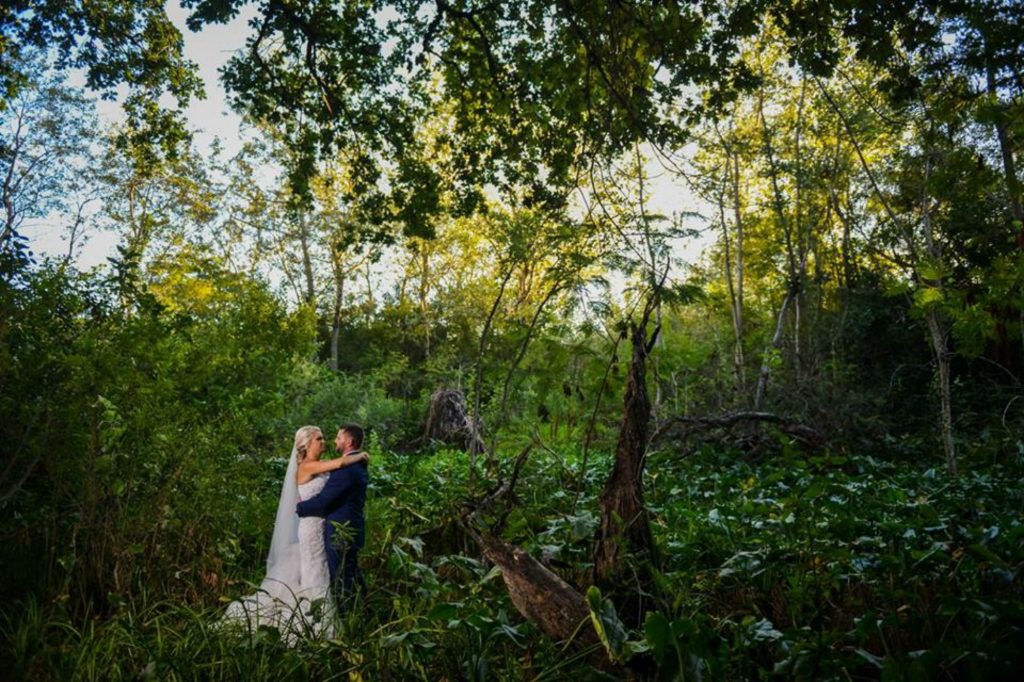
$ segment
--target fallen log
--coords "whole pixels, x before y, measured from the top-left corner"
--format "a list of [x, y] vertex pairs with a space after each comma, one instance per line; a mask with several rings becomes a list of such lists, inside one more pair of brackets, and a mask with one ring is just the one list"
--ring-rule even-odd
[[[557, 641], [572, 640], [583, 645], [597, 644], [599, 640], [590, 622], [590, 612], [583, 595], [563, 579], [519, 547], [500, 538], [514, 495], [515, 485], [534, 445], [529, 444], [517, 456], [508, 479], [501, 475], [493, 489], [482, 498], [469, 502], [460, 523], [463, 530], [480, 548], [483, 557], [501, 570], [503, 580], [513, 604], [522, 616], [537, 625], [547, 636]], [[481, 515], [489, 512], [495, 513], [498, 519], [484, 531]], [[505, 509], [498, 509], [503, 501]]]
[[[780, 432], [802, 445], [812, 449], [820, 449], [828, 443], [828, 438], [818, 430], [798, 421], [767, 412], [759, 411], [741, 411], [714, 416], [693, 417], [679, 416], [670, 418], [657, 429], [651, 439], [652, 445], [667, 438], [684, 441], [701, 433], [718, 429], [729, 430], [735, 427], [753, 424], [771, 424]], [[752, 433], [742, 433], [742, 440], [752, 442]]]
[[482, 547], [483, 556], [501, 570], [503, 580], [513, 604], [522, 616], [537, 625], [547, 636], [556, 641], [572, 640], [584, 646], [598, 644], [599, 640], [590, 622], [590, 613], [583, 595], [519, 547], [493, 537], [478, 537]]

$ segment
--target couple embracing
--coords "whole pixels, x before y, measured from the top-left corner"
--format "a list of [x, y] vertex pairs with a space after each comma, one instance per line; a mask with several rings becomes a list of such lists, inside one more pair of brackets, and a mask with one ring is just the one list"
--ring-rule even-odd
[[258, 592], [231, 603], [225, 613], [226, 621], [244, 623], [252, 629], [264, 625], [277, 627], [290, 642], [301, 636], [332, 636], [338, 600], [346, 599], [363, 583], [356, 559], [365, 539], [364, 509], [368, 479], [367, 464], [369, 457], [362, 449], [364, 429], [352, 423], [339, 428], [333, 445], [341, 457], [329, 460], [321, 459], [326, 449], [324, 435], [316, 425], [298, 428], [282, 488], [267, 564], [267, 572]]

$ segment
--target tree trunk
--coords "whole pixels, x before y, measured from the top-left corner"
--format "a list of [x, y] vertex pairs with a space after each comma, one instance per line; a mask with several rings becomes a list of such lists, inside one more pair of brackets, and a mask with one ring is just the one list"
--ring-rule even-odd
[[771, 344], [764, 352], [755, 393], [753, 409], [757, 411], [761, 409], [765, 397], [768, 378], [771, 372], [770, 355], [771, 350], [777, 350], [781, 347], [782, 335], [787, 312], [793, 298], [793, 287], [791, 286], [787, 292], [778, 315], [775, 330]]
[[951, 474], [957, 474], [956, 454], [953, 429], [951, 387], [950, 383], [950, 357], [945, 330], [946, 324], [943, 316], [935, 307], [931, 307], [926, 314], [931, 344], [936, 363], [938, 386], [940, 397], [940, 423], [947, 471]]
[[7, 158], [5, 159], [8, 164], [2, 188], [2, 201], [4, 209], [4, 223], [2, 233], [0, 233], [0, 253], [7, 248], [7, 244], [15, 235], [15, 228], [17, 221], [17, 208], [14, 202], [14, 172], [18, 162], [23, 139], [21, 134], [24, 123], [24, 109], [22, 108], [14, 117], [17, 122], [10, 142], [4, 145]]
[[732, 179], [733, 201], [736, 241], [736, 291], [733, 316], [736, 339], [736, 353], [740, 384], [740, 389], [745, 395], [746, 391], [745, 370], [745, 361], [743, 345], [744, 329], [743, 305], [744, 301], [744, 263], [743, 242], [744, 234], [742, 218], [739, 166], [739, 151], [733, 155], [733, 172]]
[[493, 563], [499, 568], [513, 604], [522, 615], [535, 624], [550, 638], [557, 641], [564, 641], [575, 637], [582, 645], [593, 645], [598, 643], [598, 638], [589, 622], [590, 612], [582, 595], [567, 583], [521, 549], [495, 537], [482, 539], [484, 557]]
[[[481, 333], [476, 361], [473, 397], [473, 407], [471, 419], [474, 424], [479, 424], [482, 399], [483, 381], [483, 361], [492, 324], [496, 313], [504, 295], [507, 286], [514, 272], [514, 267], [510, 265], [500, 284], [499, 290], [486, 319]], [[484, 445], [481, 439], [475, 439], [469, 446], [469, 464], [470, 468], [469, 477], [471, 482], [475, 480], [476, 470], [476, 458], [484, 449]]]
[[734, 343], [733, 362], [736, 381], [736, 387], [741, 393], [745, 392], [743, 388], [743, 363], [741, 321], [738, 315], [738, 305], [736, 288], [733, 281], [730, 238], [725, 211], [724, 188], [722, 193], [719, 197], [719, 208], [722, 236], [724, 263], [724, 273], [727, 285], [734, 337]]
[[373, 291], [373, 283], [371, 270], [373, 259], [368, 253], [366, 261], [365, 274], [367, 289], [367, 299], [366, 322], [369, 324], [375, 309], [375, 303]]
[[[658, 283], [658, 257], [656, 245], [650, 228], [651, 222], [646, 211], [646, 202], [644, 190], [644, 173], [642, 155], [640, 154], [639, 143], [635, 143], [634, 149], [637, 166], [638, 192], [638, 204], [650, 270], [649, 274], [652, 291], [656, 291], [664, 282]], [[663, 396], [657, 356], [652, 359], [652, 372], [655, 384], [655, 391], [654, 402], [650, 409], [650, 415], [657, 419], [660, 414]], [[662, 315], [660, 303], [654, 299], [653, 304], [653, 310], [655, 317], [656, 329], [661, 329]], [[647, 316], [645, 313], [643, 327], [646, 327]], [[666, 264], [666, 276], [668, 264]]]
[[304, 301], [308, 304], [315, 304], [315, 280], [313, 270], [305, 212], [300, 212], [297, 219], [299, 230], [300, 245], [303, 265], [303, 271], [305, 279], [305, 285]]
[[335, 298], [333, 310], [333, 316], [330, 343], [330, 366], [333, 371], [338, 371], [339, 365], [340, 324], [345, 282], [345, 272], [340, 261], [336, 255], [335, 262]]
[[421, 319], [424, 329], [425, 358], [429, 360], [431, 352], [431, 330], [428, 318], [429, 274], [429, 256], [425, 244], [422, 244], [420, 250], [420, 263], [421, 269], [419, 287], [419, 303]]
[[546, 306], [561, 289], [561, 282], [556, 282], [549, 289], [534, 312], [523, 339], [520, 343], [515, 357], [509, 367], [504, 380], [499, 411], [496, 423], [492, 424], [492, 452], [496, 447], [497, 432], [506, 422], [507, 403], [511, 388], [513, 378], [523, 359], [533, 338], [538, 322]]
[[588, 457], [593, 438], [595, 434], [595, 428], [597, 417], [608, 383], [611, 372], [618, 362], [618, 349], [621, 342], [627, 335], [623, 330], [615, 339], [610, 357], [601, 382], [587, 426], [584, 438], [583, 449], [572, 509], [574, 515], [584, 488], [588, 464]]
[[601, 521], [594, 556], [594, 574], [596, 583], [603, 587], [622, 583], [626, 572], [626, 558], [633, 558], [641, 561], [653, 559], [654, 545], [643, 497], [643, 467], [648, 441], [651, 410], [645, 378], [647, 353], [658, 333], [656, 328], [651, 339], [647, 338], [646, 327], [654, 304], [648, 303], [641, 322], [631, 328], [632, 358], [627, 376], [623, 420], [619, 435], [613, 468], [599, 500]]
[[[931, 345], [935, 359], [940, 401], [940, 422], [947, 469], [951, 475], [957, 473], [955, 445], [953, 432], [952, 401], [950, 379], [950, 354], [948, 346], [948, 325], [937, 303], [931, 303], [926, 311], [926, 317]], [[932, 161], [930, 156], [926, 159], [922, 195], [922, 203], [921, 207], [925, 246], [930, 258], [936, 263], [941, 262], [942, 255], [941, 248], [934, 238], [931, 220], [929, 186]], [[925, 285], [935, 288], [941, 292], [943, 287], [941, 278], [934, 281], [923, 281]]]
[[809, 238], [803, 225], [802, 162], [800, 145], [804, 114], [804, 105], [806, 93], [806, 80], [801, 78], [800, 94], [794, 133], [794, 157], [795, 168], [793, 176], [795, 190], [793, 238], [795, 253], [790, 256], [790, 262], [800, 262], [799, 272], [791, 273], [791, 277], [798, 277], [801, 283], [793, 302], [794, 316], [793, 327], [793, 341], [794, 345], [793, 364], [795, 379], [798, 388], [801, 382], [803, 361], [801, 343], [803, 283], [806, 278], [806, 262]]

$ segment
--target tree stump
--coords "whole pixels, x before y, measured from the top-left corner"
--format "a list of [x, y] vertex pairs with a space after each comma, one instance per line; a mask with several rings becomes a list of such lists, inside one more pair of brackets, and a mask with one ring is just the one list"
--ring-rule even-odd
[[[640, 627], [649, 601], [641, 595], [650, 590], [652, 576], [642, 565], [655, 559], [655, 548], [643, 495], [643, 473], [651, 411], [645, 377], [647, 356], [659, 330], [648, 340], [646, 328], [651, 306], [647, 306], [641, 324], [632, 326], [632, 359], [627, 375], [623, 420], [619, 435], [613, 468], [599, 499], [601, 521], [594, 553], [594, 583], [611, 593], [630, 584], [619, 599], [624, 621], [634, 627]], [[639, 560], [639, 573], [629, 568], [628, 562], [633, 559]]]
[[480, 433], [479, 425], [475, 423], [468, 413], [465, 396], [457, 389], [444, 388], [436, 390], [432, 395], [423, 438], [428, 441], [435, 440], [468, 450], [475, 445], [477, 453], [483, 451], [484, 446]]

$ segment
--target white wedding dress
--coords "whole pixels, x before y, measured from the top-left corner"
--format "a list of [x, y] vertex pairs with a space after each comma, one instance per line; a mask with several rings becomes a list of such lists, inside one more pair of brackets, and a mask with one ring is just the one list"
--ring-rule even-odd
[[229, 604], [223, 617], [223, 623], [238, 625], [254, 633], [261, 625], [276, 628], [287, 643], [294, 644], [301, 638], [329, 638], [334, 636], [335, 610], [330, 588], [329, 574], [324, 544], [324, 519], [317, 517], [298, 518], [296, 511], [298, 499], [309, 499], [321, 491], [326, 483], [327, 475], [320, 475], [299, 486], [296, 482], [297, 458], [294, 448], [283, 484], [267, 564], [267, 573], [258, 591]]
[[[324, 635], [328, 637], [333, 635], [334, 606], [331, 595], [329, 570], [327, 562], [324, 538], [325, 530], [323, 517], [299, 517], [298, 531], [300, 562], [300, 598], [304, 608], [304, 620], [314, 636]], [[298, 485], [298, 492], [301, 500], [308, 500], [321, 492], [327, 482], [327, 474], [319, 474], [308, 481]]]

